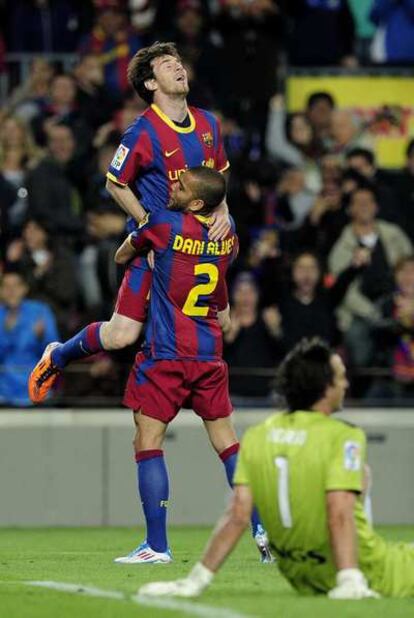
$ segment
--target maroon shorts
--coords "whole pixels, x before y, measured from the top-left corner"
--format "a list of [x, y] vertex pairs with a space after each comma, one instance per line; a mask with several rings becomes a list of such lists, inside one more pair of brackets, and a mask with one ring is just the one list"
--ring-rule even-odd
[[152, 271], [149, 266], [148, 261], [145, 257], [137, 257], [131, 261], [127, 267], [119, 290], [114, 312], [139, 322], [145, 322], [147, 313], [147, 308], [152, 278]]
[[123, 404], [134, 410], [140, 410], [146, 415], [166, 423], [172, 421], [183, 406], [193, 409], [195, 413], [205, 420], [214, 420], [227, 417], [231, 414], [233, 408], [230, 399], [228, 381], [228, 371], [227, 364], [222, 360], [205, 361], [191, 360], [155, 360], [147, 357], [143, 352], [137, 354], [134, 366], [130, 373], [125, 392]]

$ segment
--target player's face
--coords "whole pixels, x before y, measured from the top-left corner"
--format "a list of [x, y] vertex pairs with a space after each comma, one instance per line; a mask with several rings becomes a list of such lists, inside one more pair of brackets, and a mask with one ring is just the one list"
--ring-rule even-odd
[[157, 58], [152, 61], [153, 71], [157, 89], [162, 93], [168, 95], [181, 95], [185, 96], [188, 94], [189, 90], [187, 74], [180, 59], [170, 55], [165, 55]]
[[332, 409], [333, 412], [341, 410], [343, 406], [343, 403], [346, 391], [349, 385], [346, 374], [346, 369], [342, 360], [339, 355], [335, 354], [331, 357], [331, 364], [334, 374], [334, 378], [333, 383], [329, 389], [329, 397]]
[[170, 201], [168, 205], [168, 209], [178, 211], [182, 211], [186, 210], [192, 200], [194, 200], [194, 196], [193, 191], [191, 185], [191, 177], [188, 173], [184, 173], [179, 176], [179, 180], [172, 186]]

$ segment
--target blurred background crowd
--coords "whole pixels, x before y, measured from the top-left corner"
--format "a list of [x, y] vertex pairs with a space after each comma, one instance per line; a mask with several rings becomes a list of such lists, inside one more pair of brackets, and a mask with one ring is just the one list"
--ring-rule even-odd
[[[414, 59], [414, 1], [408, 0], [17, 0], [0, 2], [0, 80], [2, 96], [0, 124], [0, 405], [29, 405], [24, 382], [48, 341], [67, 338], [89, 321], [109, 319], [121, 276], [113, 260], [114, 251], [124, 237], [124, 216], [105, 190], [105, 174], [123, 132], [146, 105], [131, 91], [126, 80], [126, 64], [138, 49], [156, 40], [175, 40], [188, 72], [191, 90], [188, 103], [213, 110], [221, 119], [226, 149], [232, 166], [227, 199], [238, 228], [242, 250], [229, 278], [233, 312], [233, 328], [227, 335], [225, 356], [231, 367], [231, 389], [235, 397], [268, 399], [272, 392], [272, 375], [279, 360], [302, 336], [319, 335], [334, 344], [346, 360], [351, 373], [350, 396], [365, 402], [408, 402], [414, 398], [414, 166], [414, 142], [406, 134], [404, 165], [383, 168], [378, 161], [372, 122], [393, 124], [398, 111], [385, 109], [381, 118], [365, 120], [337, 102], [329, 87], [309, 93], [301, 110], [291, 111], [286, 93], [287, 76], [293, 69], [356, 72], [399, 68], [409, 76]], [[99, 355], [68, 370], [58, 393], [62, 404], [73, 404], [93, 395], [93, 403], [119, 403], [134, 349], [114, 355]]]

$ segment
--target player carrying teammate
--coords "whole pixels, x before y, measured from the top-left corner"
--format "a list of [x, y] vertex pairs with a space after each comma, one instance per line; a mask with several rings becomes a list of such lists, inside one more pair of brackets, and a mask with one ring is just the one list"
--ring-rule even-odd
[[[230, 417], [232, 410], [228, 389], [228, 375], [226, 363], [222, 359], [222, 334], [220, 326], [225, 330], [230, 326], [227, 289], [225, 277], [228, 266], [237, 253], [238, 243], [233, 221], [229, 232], [222, 241], [209, 241], [208, 230], [211, 215], [225, 195], [225, 179], [219, 172], [200, 166], [182, 174], [173, 188], [169, 208], [150, 216], [148, 221], [130, 235], [117, 252], [116, 261], [124, 264], [138, 252], [153, 249], [155, 257], [146, 340], [144, 351], [138, 354], [127, 385], [124, 403], [133, 410], [137, 429], [135, 444], [139, 490], [147, 526], [147, 540], [128, 555], [114, 560], [119, 563], [130, 564], [171, 562], [167, 539], [166, 518], [169, 495], [168, 478], [162, 447], [167, 427], [183, 406], [190, 407], [202, 418], [211, 442], [222, 461], [230, 484], [233, 478], [239, 444]], [[252, 526], [256, 542], [265, 562], [272, 561], [264, 532], [255, 512], [252, 517]]]
[[[129, 216], [128, 231], [132, 231], [147, 215], [164, 209], [168, 202], [172, 186], [186, 169], [202, 165], [225, 173], [229, 165], [222, 143], [219, 123], [212, 113], [187, 105], [186, 98], [189, 90], [186, 72], [173, 43], [156, 43], [149, 47], [141, 49], [133, 58], [128, 68], [128, 78], [135, 91], [149, 104], [148, 108], [127, 130], [109, 168], [107, 186], [108, 190], [120, 206]], [[102, 350], [120, 349], [137, 341], [146, 317], [146, 306], [152, 275], [147, 258], [139, 256], [128, 265], [119, 292], [114, 314], [109, 322], [96, 322], [89, 325], [65, 343], [48, 346], [41, 360], [32, 372], [29, 382], [29, 395], [34, 404], [43, 402], [59, 374], [69, 362], [90, 356]], [[231, 227], [227, 207], [224, 201], [214, 210], [209, 235], [210, 241], [222, 240]]]
[[365, 517], [361, 499], [363, 484], [366, 439], [363, 431], [331, 416], [342, 404], [347, 384], [345, 368], [340, 358], [318, 339], [301, 341], [286, 358], [280, 369], [280, 383], [290, 411], [272, 416], [264, 422], [248, 430], [243, 438], [234, 481], [236, 486], [230, 508], [219, 524], [209, 543], [201, 563], [197, 564], [185, 580], [147, 584], [139, 592], [149, 595], [197, 596], [208, 586], [216, 572], [238, 542], [246, 526], [254, 501], [267, 528], [272, 547], [278, 556], [278, 564], [282, 573], [299, 592], [307, 594], [327, 593], [331, 599], [359, 599], [379, 596], [414, 597], [414, 547], [407, 544], [388, 543], [375, 533]]

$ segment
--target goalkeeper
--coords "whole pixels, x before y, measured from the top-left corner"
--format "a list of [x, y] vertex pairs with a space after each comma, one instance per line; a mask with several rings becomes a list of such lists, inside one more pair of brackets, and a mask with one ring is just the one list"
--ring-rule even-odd
[[400, 543], [389, 543], [376, 534], [366, 519], [362, 503], [365, 463], [366, 438], [362, 430], [332, 417], [333, 413], [341, 408], [348, 383], [344, 366], [340, 358], [318, 339], [304, 340], [294, 348], [284, 361], [279, 371], [279, 382], [288, 404], [288, 412], [273, 415], [264, 422], [249, 429], [243, 439], [234, 480], [235, 488], [229, 509], [217, 526], [202, 559], [184, 580], [147, 584], [140, 589], [140, 593], [150, 595], [198, 596], [211, 582], [215, 573], [236, 545], [248, 524], [253, 504], [257, 506], [282, 573], [295, 589], [304, 594], [327, 593], [331, 599], [358, 599], [381, 596], [400, 597], [414, 596], [414, 547]]

